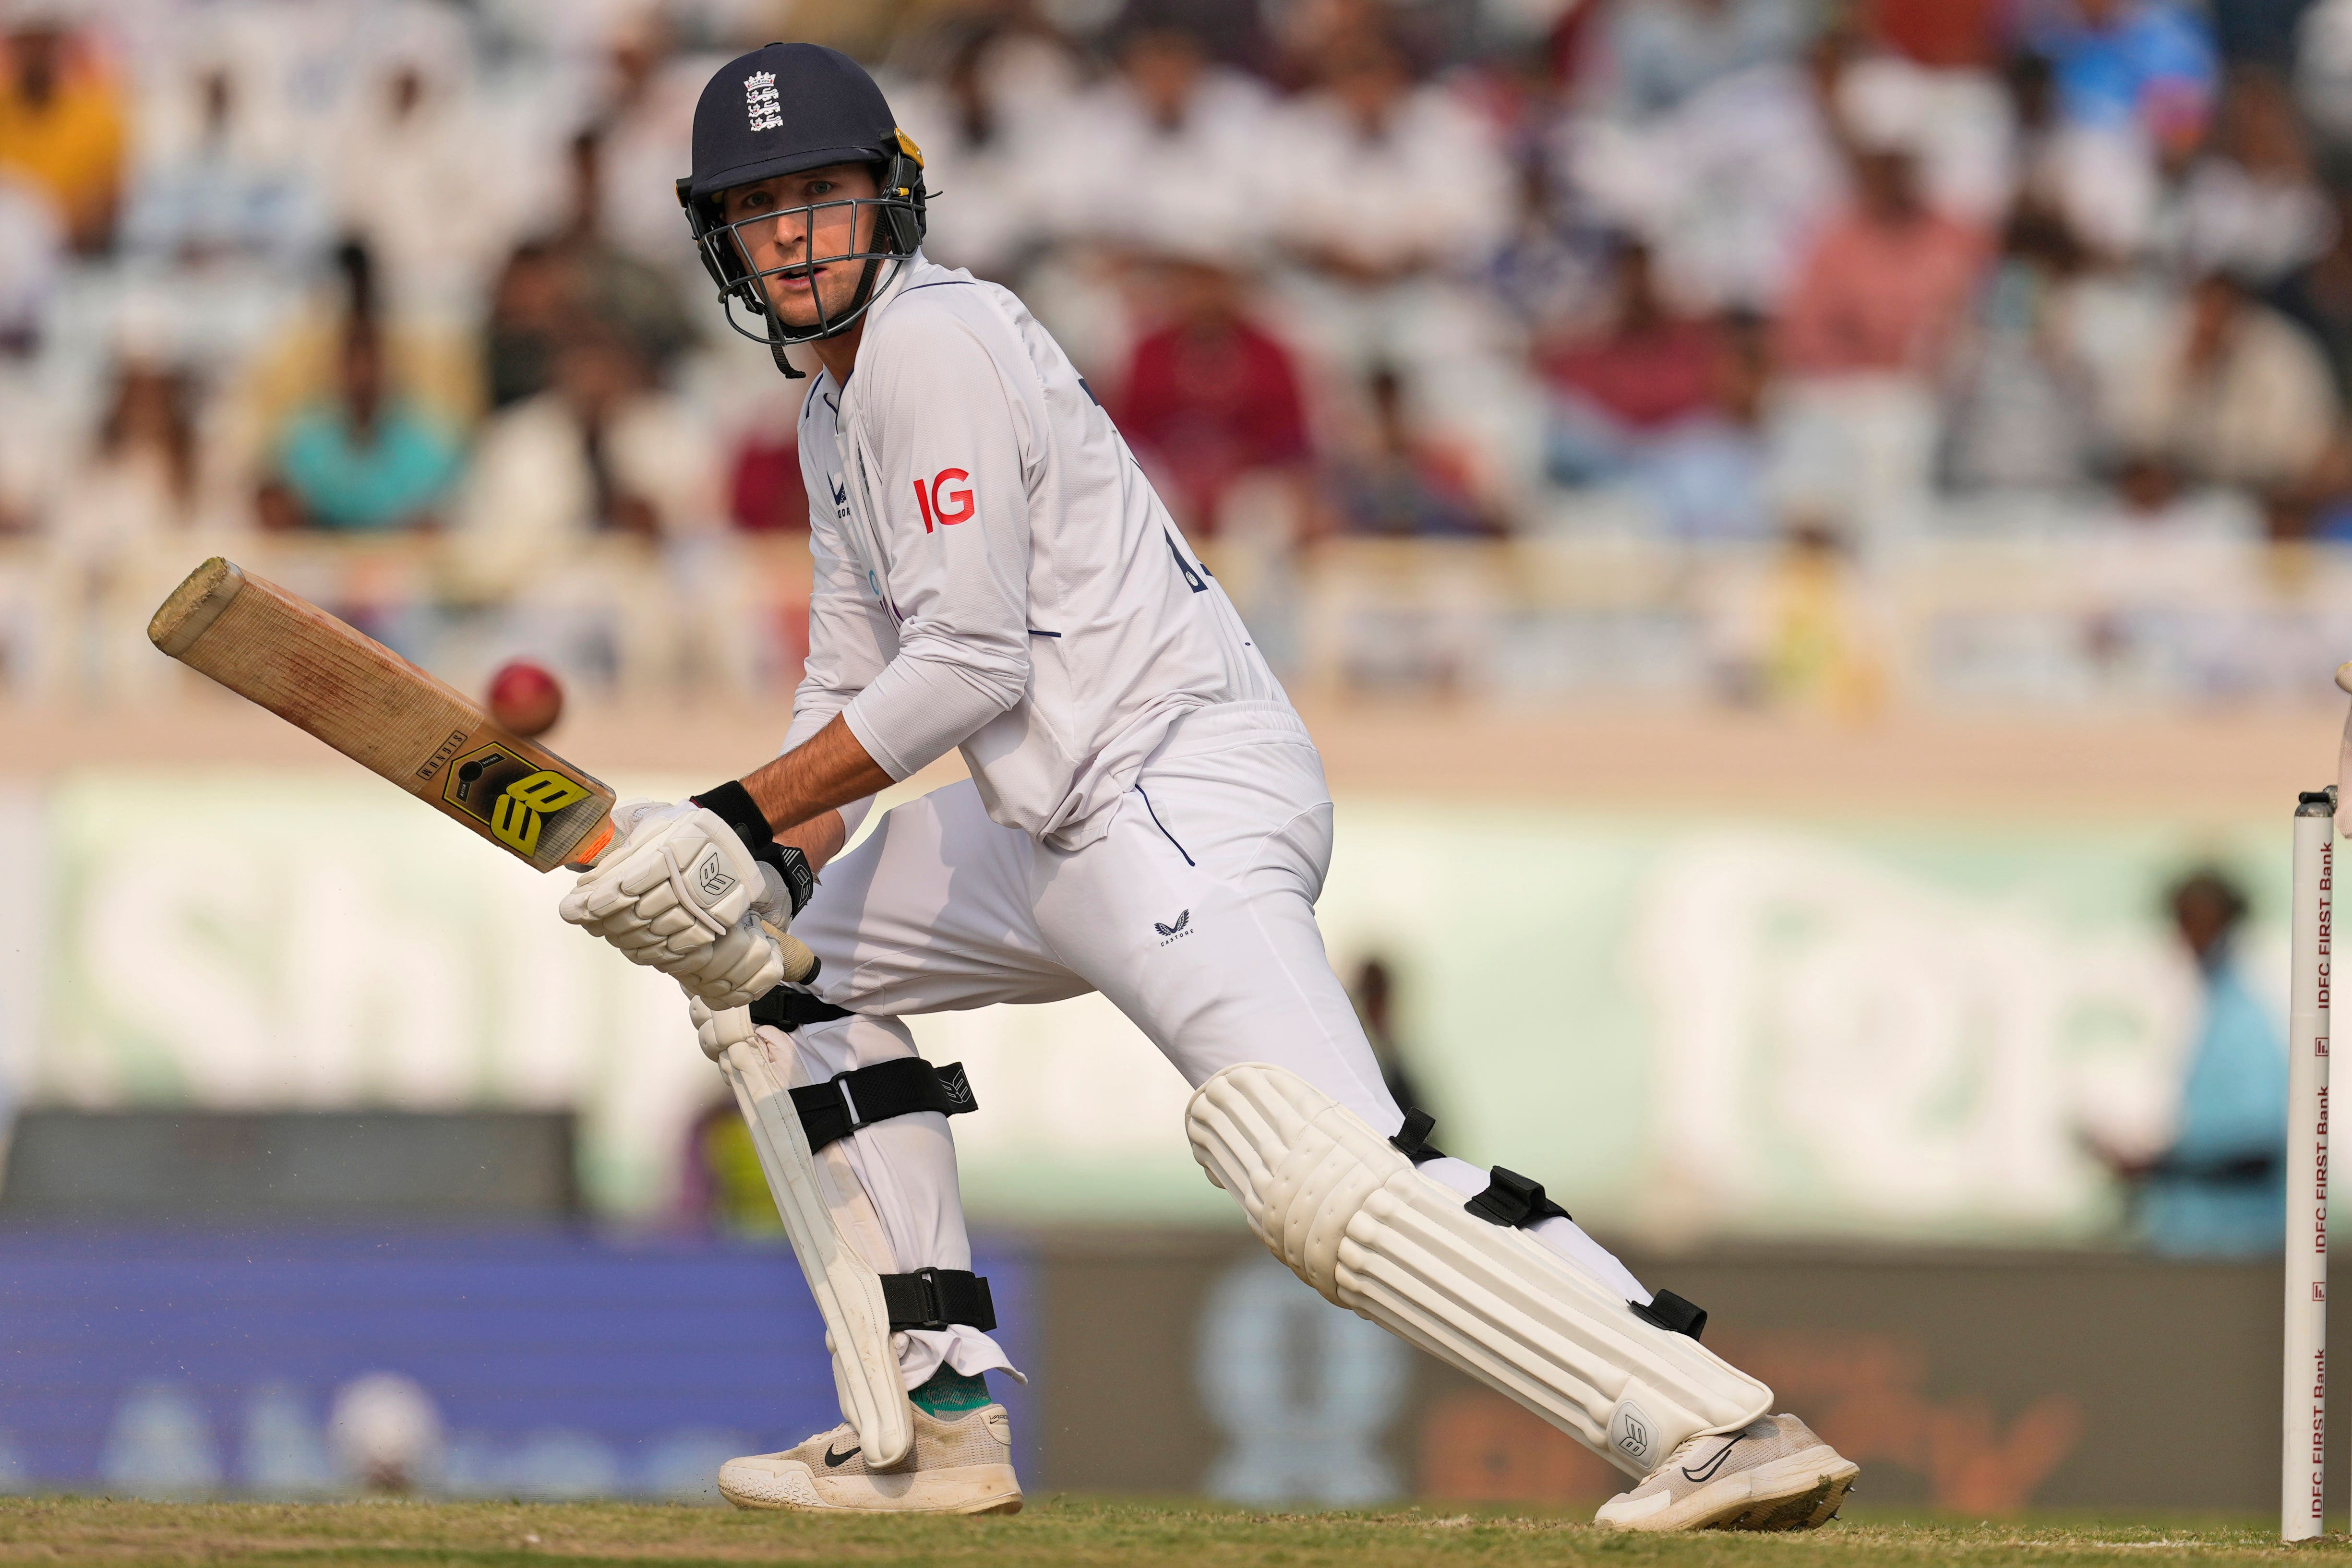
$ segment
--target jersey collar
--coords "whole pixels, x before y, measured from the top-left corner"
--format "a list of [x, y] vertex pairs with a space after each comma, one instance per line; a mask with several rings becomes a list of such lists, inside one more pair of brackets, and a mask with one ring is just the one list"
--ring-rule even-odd
[[[869, 325], [896, 302], [897, 298], [909, 288], [949, 276], [950, 270], [929, 261], [919, 248], [904, 266], [898, 267], [892, 280], [881, 290], [865, 314], [864, 320]], [[835, 387], [832, 395], [837, 400], [847, 395], [849, 389]], [[859, 379], [853, 373], [853, 387]], [[861, 340], [860, 356], [862, 360], [864, 346]], [[829, 378], [830, 371], [820, 372]]]
[[894, 277], [882, 290], [867, 312], [869, 318], [887, 310], [908, 287], [934, 280], [949, 270], [931, 262], [919, 247], [905, 265], [896, 269]]

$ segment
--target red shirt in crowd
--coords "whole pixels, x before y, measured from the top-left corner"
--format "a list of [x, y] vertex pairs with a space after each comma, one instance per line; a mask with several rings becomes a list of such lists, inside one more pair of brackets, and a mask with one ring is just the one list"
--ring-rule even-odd
[[1616, 331], [1545, 353], [1541, 368], [1553, 387], [1580, 396], [1633, 429], [1654, 431], [1710, 406], [1715, 399], [1717, 366], [1722, 348], [1717, 329], [1704, 321], [1668, 319], [1633, 331]]
[[1827, 374], [1857, 371], [1926, 371], [1933, 368], [1968, 310], [1989, 253], [1983, 235], [1973, 227], [1925, 210], [1898, 221], [1872, 218], [1855, 210], [1832, 222], [1819, 236], [1785, 305], [1780, 326], [1780, 352], [1783, 364], [1795, 373]]
[[1129, 365], [1118, 423], [1130, 443], [1153, 455], [1156, 469], [1170, 481], [1186, 528], [1205, 533], [1213, 530], [1217, 507], [1227, 486], [1245, 473], [1302, 462], [1310, 452], [1298, 378], [1291, 355], [1282, 344], [1244, 320], [1234, 319], [1211, 327], [1185, 323], [1158, 330], [1137, 342]]
[[806, 531], [809, 526], [808, 503], [794, 440], [789, 430], [780, 439], [756, 434], [746, 438], [735, 454], [730, 486], [730, 513], [736, 528], [746, 532]]
[[2000, 60], [2011, 15], [2015, 8], [2011, 0], [1866, 0], [1862, 9], [1865, 33], [1926, 68], [1946, 69], [1990, 68]]

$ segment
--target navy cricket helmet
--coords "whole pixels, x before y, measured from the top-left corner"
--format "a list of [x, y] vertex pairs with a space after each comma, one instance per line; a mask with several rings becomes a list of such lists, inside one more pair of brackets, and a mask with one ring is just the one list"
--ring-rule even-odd
[[[677, 181], [677, 193], [730, 326], [743, 335], [768, 343], [785, 375], [799, 376], [783, 354], [784, 346], [831, 337], [856, 324], [887, 281], [878, 271], [888, 261], [892, 276], [915, 253], [926, 229], [926, 199], [920, 152], [898, 124], [880, 89], [861, 65], [836, 50], [809, 43], [772, 43], [730, 61], [706, 84], [696, 107], [692, 130], [692, 173]], [[730, 224], [725, 218], [722, 193], [729, 188], [849, 162], [873, 167], [878, 196], [846, 198], [762, 212]], [[814, 291], [819, 319], [812, 328], [788, 328], [768, 306], [763, 278], [804, 267], [855, 260], [866, 264], [856, 294], [842, 312], [829, 315]], [[800, 254], [762, 270], [746, 230], [798, 217]], [[848, 245], [855, 246], [865, 206], [877, 209], [867, 248], [812, 256], [820, 214], [848, 220]], [[753, 320], [749, 325], [735, 316], [739, 303]]]

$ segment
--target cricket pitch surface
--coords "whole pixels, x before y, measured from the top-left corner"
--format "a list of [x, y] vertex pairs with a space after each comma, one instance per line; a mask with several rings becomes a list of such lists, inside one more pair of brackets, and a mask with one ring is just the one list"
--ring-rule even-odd
[[1356, 1512], [1265, 1513], [1192, 1501], [1040, 1495], [1014, 1518], [845, 1520], [695, 1506], [383, 1501], [184, 1504], [68, 1498], [0, 1499], [0, 1564], [342, 1564], [391, 1565], [752, 1563], [1043, 1565], [1283, 1565], [1286, 1568], [1413, 1568], [1456, 1563], [1510, 1568], [1522, 1564], [1901, 1564], [2101, 1563], [2175, 1560], [2230, 1563], [2323, 1555], [2352, 1561], [2352, 1540], [2341, 1534], [2288, 1548], [2267, 1524], [2182, 1521], [2167, 1523], [2049, 1516], [1985, 1522], [1861, 1513], [1803, 1535], [1629, 1536], [1557, 1514], [1421, 1507]]

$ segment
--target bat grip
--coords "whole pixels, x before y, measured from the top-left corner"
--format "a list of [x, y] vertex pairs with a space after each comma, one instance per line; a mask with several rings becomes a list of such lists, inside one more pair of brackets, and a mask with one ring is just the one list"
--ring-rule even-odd
[[778, 946], [785, 968], [785, 978], [788, 983], [802, 984], [814, 977], [820, 967], [819, 959], [807, 946], [797, 938], [762, 920], [762, 928]]

